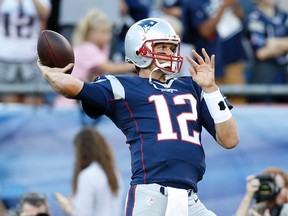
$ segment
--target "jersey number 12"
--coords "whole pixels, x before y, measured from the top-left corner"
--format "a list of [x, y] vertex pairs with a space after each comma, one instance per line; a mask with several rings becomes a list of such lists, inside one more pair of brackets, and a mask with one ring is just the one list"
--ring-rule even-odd
[[[180, 113], [177, 117], [177, 123], [178, 121], [181, 136], [181, 140], [189, 142], [200, 145], [199, 132], [194, 130], [192, 135], [190, 136], [187, 121], [197, 121], [198, 117], [197, 112], [197, 108], [196, 106], [197, 102], [192, 94], [184, 94], [182, 95], [178, 95], [173, 98], [174, 106], [181, 105], [185, 105], [189, 100], [191, 107], [191, 112]], [[158, 140], [178, 139], [177, 133], [173, 131], [173, 127], [170, 112], [165, 97], [162, 95], [154, 95], [149, 97], [149, 102], [154, 102], [158, 118], [161, 133], [157, 134]]]

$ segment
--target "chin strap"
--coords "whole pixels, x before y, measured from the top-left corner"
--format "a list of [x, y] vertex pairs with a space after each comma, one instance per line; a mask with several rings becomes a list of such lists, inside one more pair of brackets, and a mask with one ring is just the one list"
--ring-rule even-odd
[[[162, 85], [166, 88], [158, 88], [155, 83], [154, 83], [152, 79], [152, 75], [155, 71], [160, 70], [163, 72], [162, 70], [157, 67], [155, 67], [151, 72], [149, 76], [149, 84], [150, 84], [156, 89], [162, 91], [166, 91], [164, 90], [169, 89], [172, 83], [172, 82], [167, 85], [168, 84]], [[166, 74], [164, 71], [165, 75], [165, 81], [173, 79], [173, 82], [174, 80], [173, 78], [176, 76], [176, 73], [174, 73], [168, 72], [171, 74]]]
[[[153, 72], [157, 71], [159, 68], [157, 67], [155, 67], [151, 72], [149, 76], [149, 84], [151, 84], [155, 89], [160, 90], [162, 89], [160, 88], [158, 88], [155, 84], [154, 82], [153, 84], [152, 77]], [[165, 78], [166, 80], [166, 77]]]
[[[150, 76], [151, 77], [153, 72], [157, 70], [161, 70], [164, 74], [165, 72], [165, 81], [169, 80], [170, 79], [175, 77], [176, 76], [176, 72], [173, 72], [165, 70], [165, 67], [169, 67], [172, 65], [169, 62], [159, 63], [158, 59], [155, 59], [156, 63], [155, 61], [156, 65], [155, 63], [156, 66], [151, 73]], [[173, 69], [172, 67], [173, 70], [177, 69], [176, 68], [176, 66], [173, 62], [172, 64]]]
[[177, 73], [170, 73], [172, 74], [167, 74], [165, 75], [165, 79], [166, 81], [170, 79], [175, 78], [176, 74]]

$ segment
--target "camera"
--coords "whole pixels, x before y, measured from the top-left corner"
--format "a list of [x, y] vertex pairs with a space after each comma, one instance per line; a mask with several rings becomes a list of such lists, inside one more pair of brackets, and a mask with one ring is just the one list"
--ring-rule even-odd
[[276, 183], [274, 177], [268, 174], [261, 174], [256, 176], [256, 178], [260, 180], [260, 185], [258, 191], [255, 192], [254, 197], [255, 198], [257, 203], [263, 201], [269, 201], [274, 200], [280, 191], [280, 189]]

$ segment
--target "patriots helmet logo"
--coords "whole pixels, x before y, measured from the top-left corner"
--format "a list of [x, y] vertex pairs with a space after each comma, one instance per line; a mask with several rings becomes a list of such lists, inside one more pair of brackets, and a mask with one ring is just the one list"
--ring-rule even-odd
[[150, 19], [146, 19], [142, 21], [140, 21], [138, 25], [143, 29], [146, 34], [150, 29], [152, 27], [156, 24], [159, 23], [154, 20]]

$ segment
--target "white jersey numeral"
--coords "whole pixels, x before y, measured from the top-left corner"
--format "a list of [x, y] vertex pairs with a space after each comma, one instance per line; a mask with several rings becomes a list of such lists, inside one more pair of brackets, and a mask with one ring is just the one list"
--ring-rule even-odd
[[[200, 145], [199, 132], [193, 130], [193, 135], [190, 135], [187, 123], [189, 121], [197, 121], [198, 117], [197, 110], [197, 101], [192, 94], [185, 94], [181, 95], [178, 95], [173, 98], [173, 101], [176, 106], [181, 105], [190, 104], [191, 108], [191, 112], [180, 113], [177, 117], [177, 121], [179, 125], [181, 138], [184, 142], [185, 141]], [[154, 102], [156, 111], [158, 118], [161, 133], [157, 134], [158, 140], [178, 139], [177, 133], [173, 131], [173, 127], [171, 119], [170, 111], [165, 98], [163, 95], [154, 95], [149, 98], [149, 102]]]
[[154, 102], [155, 106], [157, 115], [158, 117], [160, 129], [161, 133], [158, 134], [158, 140], [177, 139], [177, 133], [173, 132], [172, 123], [171, 121], [169, 109], [166, 101], [163, 95], [154, 95], [150, 97], [149, 98], [149, 102], [155, 101]]

